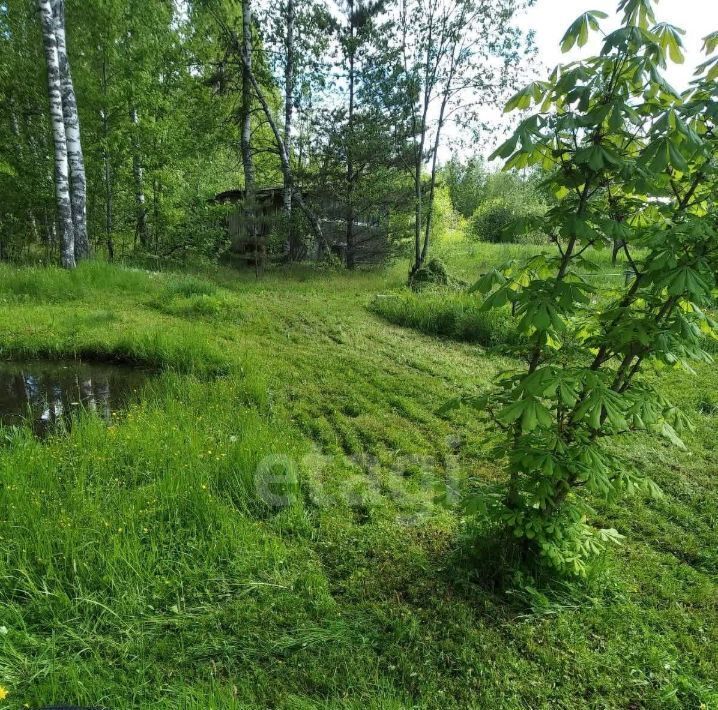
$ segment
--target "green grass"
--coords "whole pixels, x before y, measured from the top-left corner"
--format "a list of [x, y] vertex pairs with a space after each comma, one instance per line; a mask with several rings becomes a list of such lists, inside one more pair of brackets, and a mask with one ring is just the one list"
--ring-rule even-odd
[[[470, 293], [468, 286], [430, 286], [415, 293], [404, 288], [376, 295], [370, 304], [370, 310], [391, 323], [413, 329], [424, 334], [492, 347], [499, 345], [520, 346], [523, 340], [509, 309], [481, 311], [481, 295]], [[454, 239], [445, 242], [438, 251], [448, 264], [450, 272], [471, 284], [483, 273], [494, 267], [529, 254], [538, 254], [546, 248], [532, 245], [502, 244], [496, 245], [478, 242], [462, 241]], [[625, 280], [624, 263], [620, 258], [616, 265], [611, 264], [610, 251], [590, 252], [591, 266], [583, 272], [588, 281], [615, 282], [617, 286]]]
[[[459, 513], [432, 502], [445, 479], [496, 478], [502, 471], [481, 444], [482, 429], [466, 411], [441, 419], [435, 411], [449, 396], [477, 391], [509, 363], [502, 355], [391, 324], [368, 309], [376, 294], [401, 293], [406, 264], [380, 272], [350, 274], [300, 267], [271, 271], [262, 278], [226, 270], [185, 275], [88, 264], [69, 274], [56, 269], [0, 269], [0, 356], [83, 357], [147, 363], [158, 368], [133, 406], [110, 427], [82, 417], [68, 434], [40, 442], [25, 431], [0, 431], [0, 628], [0, 684], [10, 692], [4, 708], [62, 702], [121, 708], [709, 708], [718, 706], [718, 607], [716, 398], [718, 373], [706, 365], [697, 376], [670, 372], [664, 388], [697, 422], [684, 453], [647, 437], [631, 440], [628, 454], [665, 488], [663, 501], [629, 499], [611, 507], [596, 500], [596, 522], [609, 522], [629, 537], [625, 545], [609, 553], [589, 584], [545, 594], [510, 595], [482, 586], [467, 563]], [[455, 241], [442, 254], [454, 273], [468, 280], [517, 249]], [[475, 311], [460, 293], [446, 301], [470, 323]], [[486, 322], [489, 339], [503, 326]], [[429, 293], [435, 308], [444, 296]]]
[[503, 344], [517, 344], [520, 339], [509, 309], [488, 312], [480, 310], [481, 300], [477, 295], [446, 288], [437, 288], [416, 293], [407, 290], [391, 294], [383, 294], [376, 296], [370, 305], [370, 310], [392, 323], [414, 329], [422, 333], [488, 346]]

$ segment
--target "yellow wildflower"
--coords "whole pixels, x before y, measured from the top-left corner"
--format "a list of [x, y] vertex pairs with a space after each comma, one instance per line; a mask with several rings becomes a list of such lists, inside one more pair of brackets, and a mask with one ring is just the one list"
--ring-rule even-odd
[[8, 694], [8, 693], [7, 689], [2, 686], [0, 686], [0, 700], [3, 700], [7, 698]]

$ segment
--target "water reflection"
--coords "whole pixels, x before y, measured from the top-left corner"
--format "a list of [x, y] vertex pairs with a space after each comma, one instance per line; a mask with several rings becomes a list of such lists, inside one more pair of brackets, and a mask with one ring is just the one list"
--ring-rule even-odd
[[62, 362], [32, 362], [20, 363], [0, 362], [0, 422], [5, 425], [18, 425], [27, 421], [40, 437], [52, 431], [66, 429], [71, 423], [73, 413], [83, 410], [94, 413], [106, 421], [110, 420], [114, 411], [127, 404], [128, 399], [136, 392], [148, 375], [147, 371], [127, 366], [66, 361]]

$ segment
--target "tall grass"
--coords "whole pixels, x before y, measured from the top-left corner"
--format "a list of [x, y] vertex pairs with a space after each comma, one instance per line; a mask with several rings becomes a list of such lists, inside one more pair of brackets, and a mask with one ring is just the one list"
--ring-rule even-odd
[[[482, 295], [451, 288], [436, 287], [415, 294], [404, 289], [377, 296], [369, 304], [369, 309], [391, 323], [414, 329], [422, 333], [490, 347], [503, 344], [516, 345], [521, 343], [522, 339], [515, 329], [516, 322], [508, 309], [486, 312], [481, 310]], [[549, 246], [518, 244], [492, 244], [462, 240], [452, 240], [439, 245], [436, 251], [447, 264], [450, 274], [459, 277], [472, 285], [483, 273], [514, 260], [520, 261], [530, 256], [549, 251]], [[595, 283], [605, 287], [607, 282], [618, 287], [624, 283], [626, 261], [620, 254], [616, 264], [612, 264], [610, 249], [595, 250], [586, 252], [582, 275], [590, 283]]]
[[479, 296], [447, 289], [417, 292], [399, 292], [375, 297], [370, 304], [370, 310], [393, 324], [412, 328], [424, 334], [450, 338], [489, 347], [504, 344], [515, 344], [520, 342], [520, 335], [516, 332], [514, 319], [508, 309], [497, 311], [480, 311], [481, 301]]
[[[125, 708], [318, 708], [621, 707], [674, 708], [716, 705], [715, 588], [715, 398], [703, 397], [684, 373], [674, 372], [668, 385], [675, 400], [696, 410], [696, 432], [686, 436], [691, 452], [668, 450], [646, 436], [630, 455], [657, 478], [667, 496], [646, 506], [628, 503], [614, 515], [628, 542], [608, 560], [611, 577], [575, 604], [550, 605], [544, 615], [530, 614], [471, 582], [477, 573], [455, 562], [461, 519], [456, 509], [434, 504], [440, 482], [450, 475], [460, 491], [467, 477], [478, 484], [498, 475], [475, 415], [462, 410], [441, 418], [435, 412], [450, 395], [476, 392], [506, 364], [490, 350], [473, 356], [448, 338], [493, 344], [514, 339], [509, 313], [484, 314], [473, 296], [450, 290], [377, 299], [375, 312], [441, 336], [441, 341], [395, 330], [362, 307], [375, 294], [398, 288], [407, 280], [405, 264], [368, 274], [283, 267], [257, 280], [252, 272], [158, 273], [85, 263], [75, 272], [0, 267], [0, 356], [98, 357], [152, 364], [162, 370], [146, 381], [132, 406], [116, 415], [111, 427], [83, 413], [67, 433], [39, 442], [25, 429], [0, 429], [0, 685], [11, 693], [1, 708], [39, 707], [55, 703]], [[480, 245], [480, 260], [455, 254], [455, 271], [479, 271], [505, 258], [509, 249]], [[716, 369], [704, 367], [699, 386], [717, 392]], [[284, 508], [269, 505], [266, 492], [287, 498]]]

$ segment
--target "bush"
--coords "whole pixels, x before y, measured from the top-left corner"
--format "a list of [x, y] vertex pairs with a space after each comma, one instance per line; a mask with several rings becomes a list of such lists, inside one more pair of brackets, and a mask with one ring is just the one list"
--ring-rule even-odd
[[479, 157], [471, 157], [464, 163], [454, 156], [442, 170], [443, 178], [447, 186], [454, 210], [463, 217], [470, 218], [476, 210], [485, 196], [484, 192], [489, 178], [483, 159]]
[[480, 241], [495, 243], [506, 243], [513, 242], [531, 244], [539, 244], [546, 242], [546, 237], [538, 230], [526, 228], [526, 222], [534, 217], [540, 217], [544, 211], [544, 207], [540, 203], [523, 205], [515, 204], [510, 198], [496, 197], [488, 200], [481, 204], [472, 217], [469, 230], [472, 237]]
[[530, 226], [532, 221], [544, 215], [547, 207], [539, 191], [534, 178], [524, 178], [514, 172], [489, 175], [483, 188], [483, 198], [471, 217], [469, 233], [477, 240], [495, 243], [514, 242], [536, 244], [544, 243], [546, 239], [544, 235]]

